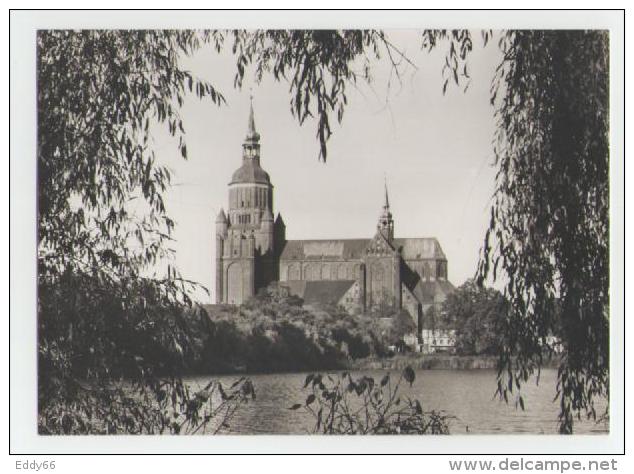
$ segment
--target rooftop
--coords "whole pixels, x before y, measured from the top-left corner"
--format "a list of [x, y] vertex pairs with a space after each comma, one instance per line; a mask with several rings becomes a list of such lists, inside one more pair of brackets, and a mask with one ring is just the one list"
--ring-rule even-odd
[[[286, 260], [320, 259], [324, 257], [339, 259], [359, 259], [363, 256], [363, 252], [373, 239], [311, 239], [309, 240], [287, 240], [280, 258]], [[406, 260], [427, 259], [446, 259], [444, 252], [436, 238], [395, 238], [393, 242], [394, 247], [401, 250], [402, 257]]]

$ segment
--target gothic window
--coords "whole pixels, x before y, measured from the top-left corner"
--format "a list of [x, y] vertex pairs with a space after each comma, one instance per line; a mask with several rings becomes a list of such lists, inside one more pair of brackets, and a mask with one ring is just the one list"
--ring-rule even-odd
[[347, 275], [346, 269], [346, 265], [342, 263], [343, 264], [339, 264], [338, 269], [338, 279], [341, 280], [345, 280]]
[[439, 262], [438, 264], [438, 268], [437, 277], [440, 278], [446, 278], [446, 263], [444, 262]]
[[328, 278], [331, 280], [336, 280], [338, 279], [337, 274], [337, 264], [335, 263], [333, 263], [329, 265], [329, 273]]
[[239, 304], [243, 302], [243, 279], [242, 268], [239, 263], [232, 263], [227, 270], [227, 301], [232, 304]]
[[387, 295], [387, 276], [380, 262], [377, 262], [372, 265], [370, 273], [370, 288], [372, 305], [376, 305], [379, 306], [386, 303]]
[[350, 273], [350, 279], [357, 279], [361, 273], [361, 268], [362, 268], [361, 264], [355, 264], [354, 266], [350, 266], [348, 269]]
[[288, 265], [288, 280], [300, 280], [300, 269], [299, 264], [295, 263]]
[[305, 275], [305, 280], [310, 280], [312, 281], [321, 279], [320, 269], [321, 271], [321, 269], [319, 264], [311, 263], [308, 264], [307, 264], [304, 271]]
[[330, 265], [328, 264], [322, 264], [321, 269], [321, 278], [319, 279], [325, 279], [323, 280], [331, 279], [330, 268], [329, 269]]

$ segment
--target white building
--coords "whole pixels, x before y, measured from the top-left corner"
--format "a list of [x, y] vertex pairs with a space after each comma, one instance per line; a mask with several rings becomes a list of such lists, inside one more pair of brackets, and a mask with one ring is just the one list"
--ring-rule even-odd
[[455, 329], [422, 329], [421, 334], [422, 352], [430, 354], [435, 353], [453, 353], [454, 351], [456, 340]]

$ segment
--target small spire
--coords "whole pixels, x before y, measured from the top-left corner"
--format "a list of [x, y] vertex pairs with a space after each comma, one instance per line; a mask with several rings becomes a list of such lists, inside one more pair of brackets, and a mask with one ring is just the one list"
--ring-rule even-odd
[[227, 219], [223, 208], [221, 208], [219, 213], [216, 219], [216, 223], [226, 223], [227, 221]]
[[390, 213], [389, 200], [387, 185], [387, 180], [384, 176], [385, 202], [383, 207], [383, 211], [380, 217], [378, 222], [377, 227], [383, 236], [390, 242], [394, 239], [394, 224], [391, 211]]
[[385, 202], [384, 207], [385, 209], [389, 209], [389, 199], [388, 194], [387, 181], [385, 176], [384, 174], [384, 179], [385, 197]]

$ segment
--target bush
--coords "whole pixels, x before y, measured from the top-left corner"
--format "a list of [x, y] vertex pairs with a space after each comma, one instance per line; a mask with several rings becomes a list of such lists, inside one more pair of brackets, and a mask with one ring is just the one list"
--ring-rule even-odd
[[366, 315], [351, 315], [338, 306], [326, 306], [320, 309], [304, 309], [302, 301], [275, 285], [261, 291], [240, 308], [214, 307], [203, 325], [194, 318], [191, 323], [196, 327], [194, 332], [198, 334], [199, 348], [194, 349], [196, 360], [194, 364], [200, 371], [209, 373], [228, 372], [243, 370], [250, 372], [269, 372], [336, 369], [346, 367], [350, 358], [357, 359], [386, 353], [385, 343], [380, 338], [376, 320]]
[[310, 374], [305, 378], [304, 388], [309, 393], [304, 402], [293, 405], [291, 410], [304, 409], [315, 418], [314, 433], [329, 434], [449, 434], [448, 420], [452, 417], [438, 411], [424, 411], [420, 401], [406, 397], [402, 397], [399, 392], [402, 381], [408, 382], [411, 386], [415, 379], [415, 371], [408, 366], [394, 384], [389, 373], [377, 382], [370, 376], [354, 377], [346, 372], [336, 376], [317, 374]]

